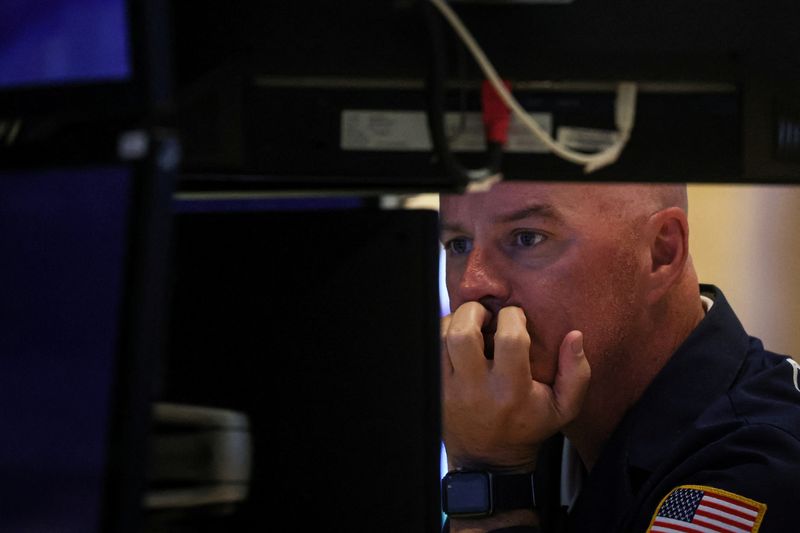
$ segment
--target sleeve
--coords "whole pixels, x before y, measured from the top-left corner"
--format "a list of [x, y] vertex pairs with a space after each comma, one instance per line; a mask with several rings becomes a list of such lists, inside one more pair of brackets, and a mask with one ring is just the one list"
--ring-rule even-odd
[[743, 427], [694, 455], [663, 481], [653, 493], [639, 518], [639, 526], [634, 530], [648, 532], [701, 530], [773, 533], [788, 533], [798, 531], [797, 517], [798, 503], [797, 490], [800, 483], [800, 441], [788, 432], [772, 425], [762, 424]]

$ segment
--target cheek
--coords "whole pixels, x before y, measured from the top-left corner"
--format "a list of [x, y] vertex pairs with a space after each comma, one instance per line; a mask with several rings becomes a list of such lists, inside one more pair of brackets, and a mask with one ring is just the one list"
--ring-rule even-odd
[[528, 320], [528, 330], [532, 338], [530, 357], [532, 378], [551, 385], [555, 377], [560, 346], [566, 334], [575, 329], [584, 332], [587, 358], [604, 358], [606, 352], [624, 341], [628, 329], [635, 319], [633, 315], [632, 295], [636, 269], [631, 257], [620, 247], [600, 250], [593, 250], [583, 256], [580, 261], [571, 261], [562, 268], [552, 268], [545, 274], [527, 277], [524, 283], [515, 286], [513, 301], [524, 309]]
[[534, 284], [528, 284], [524, 293], [520, 295], [528, 320], [528, 330], [532, 338], [530, 358], [533, 379], [545, 383], [552, 384], [556, 376], [559, 351], [564, 338], [571, 331], [576, 329], [583, 331], [587, 343], [605, 328], [602, 317], [607, 310], [605, 302], [599, 296], [604, 292], [608, 293], [608, 286], [597, 279], [597, 270], [581, 266], [561, 271], [558, 276], [538, 279]]
[[598, 271], [587, 270], [582, 288], [583, 299], [572, 303], [576, 310], [574, 328], [584, 331], [586, 355], [593, 368], [600, 364], [608, 364], [609, 359], [626, 346], [637, 323], [637, 293], [638, 267], [634, 256], [620, 247], [616, 254], [610, 254], [605, 263], [608, 268]]
[[463, 302], [458, 292], [460, 274], [451, 271], [451, 269], [447, 269], [445, 276], [445, 284], [451, 312], [454, 312]]
[[557, 369], [557, 362], [560, 345], [565, 335], [572, 329], [568, 309], [563, 308], [559, 301], [550, 299], [550, 297], [534, 297], [529, 296], [527, 304], [523, 303], [527, 319], [527, 328], [532, 340], [530, 352], [531, 370], [531, 376], [534, 380], [549, 384], [553, 383]]

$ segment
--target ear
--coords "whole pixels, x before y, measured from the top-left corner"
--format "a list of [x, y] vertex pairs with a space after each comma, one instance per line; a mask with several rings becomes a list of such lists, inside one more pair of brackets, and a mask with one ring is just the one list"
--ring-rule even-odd
[[650, 250], [650, 270], [647, 274], [648, 302], [654, 303], [662, 298], [680, 279], [685, 269], [688, 258], [688, 221], [685, 211], [677, 207], [671, 207], [654, 213], [646, 223]]

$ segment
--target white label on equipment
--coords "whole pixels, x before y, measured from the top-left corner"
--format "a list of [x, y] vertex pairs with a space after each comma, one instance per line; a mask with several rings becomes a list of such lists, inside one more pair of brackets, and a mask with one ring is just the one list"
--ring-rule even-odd
[[427, 129], [425, 112], [369, 111], [354, 111], [346, 110], [342, 112], [341, 125], [341, 150], [411, 151], [422, 151], [430, 149], [430, 140]]
[[[509, 135], [507, 143], [504, 149], [506, 152], [517, 153], [548, 153], [549, 149], [514, 115], [512, 115], [509, 131]], [[543, 131], [552, 136], [552, 113], [530, 113], [530, 117], [538, 124]]]
[[613, 145], [618, 140], [619, 136], [618, 132], [614, 130], [597, 129], [593, 128], [571, 127], [558, 127], [557, 134], [557, 141], [568, 148], [592, 153], [599, 152]]
[[[429, 151], [433, 149], [428, 129], [426, 112], [420, 111], [358, 110], [344, 110], [341, 115], [341, 133], [340, 146], [342, 150], [357, 151]], [[447, 112], [445, 116], [445, 131], [453, 151], [462, 152], [481, 152], [486, 150], [486, 140], [480, 112]], [[509, 130], [508, 142], [505, 147], [505, 152], [530, 153], [547, 153], [547, 148], [539, 140], [512, 115]], [[552, 128], [552, 115], [548, 113], [532, 113], [531, 116], [543, 130], [551, 134]]]

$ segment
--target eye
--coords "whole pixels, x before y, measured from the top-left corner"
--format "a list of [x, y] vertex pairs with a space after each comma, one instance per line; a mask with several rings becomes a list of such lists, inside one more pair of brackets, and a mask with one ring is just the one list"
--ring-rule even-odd
[[513, 242], [515, 246], [524, 247], [532, 247], [537, 245], [546, 239], [546, 236], [538, 232], [526, 230], [521, 230], [513, 233]]
[[461, 255], [468, 254], [472, 249], [472, 240], [464, 237], [456, 237], [445, 242], [444, 247], [448, 254], [455, 255]]

